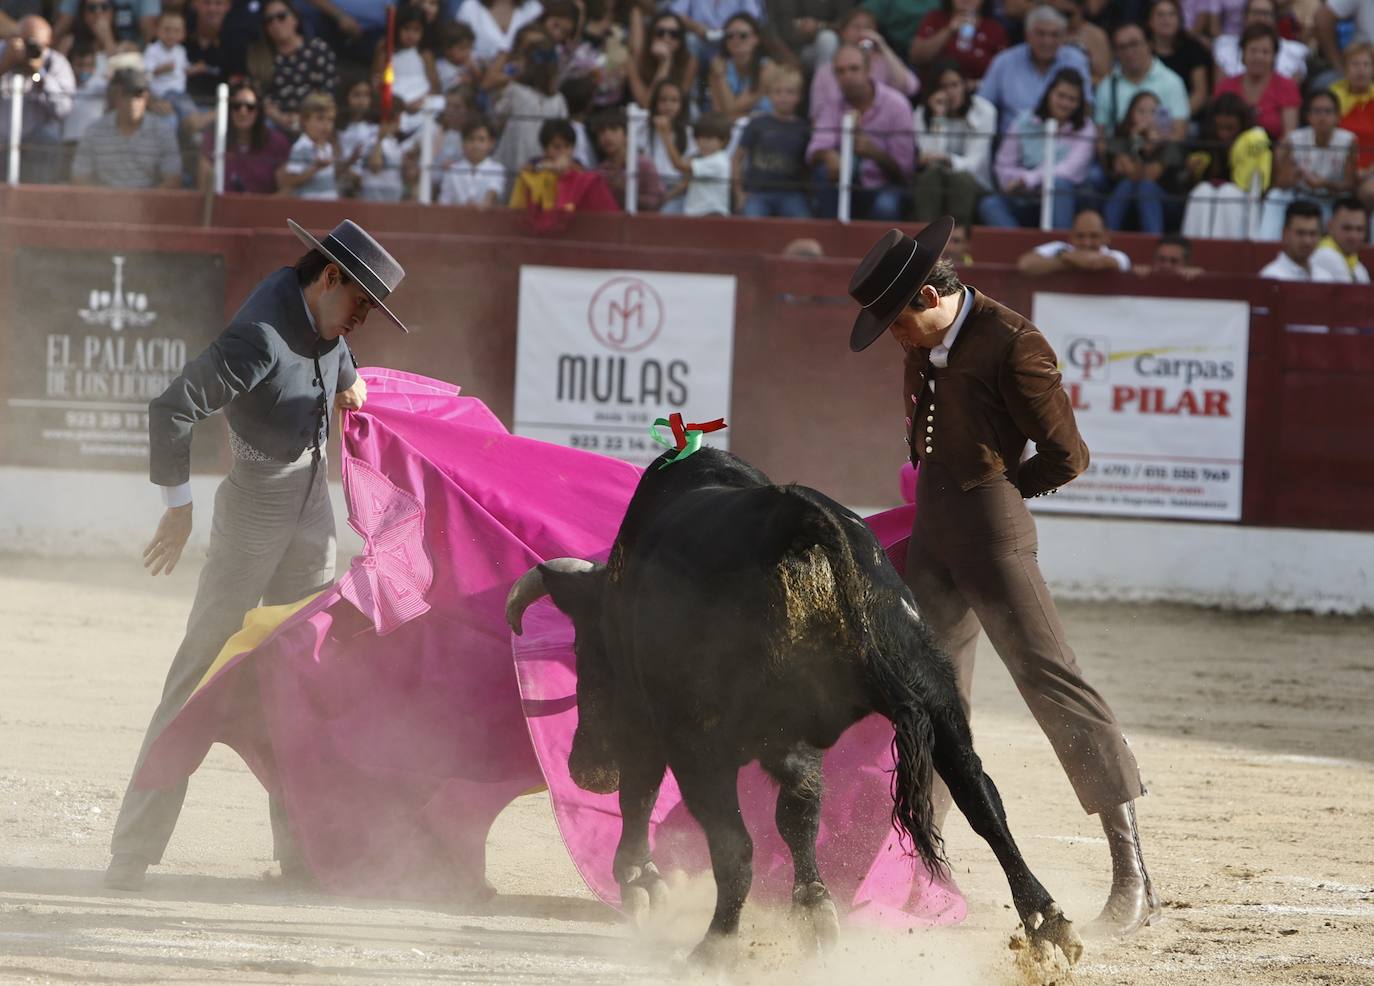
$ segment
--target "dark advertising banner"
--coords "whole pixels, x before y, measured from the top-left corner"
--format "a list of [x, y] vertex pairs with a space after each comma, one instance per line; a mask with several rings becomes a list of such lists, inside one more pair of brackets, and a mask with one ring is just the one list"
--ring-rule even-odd
[[[11, 464], [86, 469], [146, 470], [148, 466], [148, 404], [179, 374], [186, 361], [201, 352], [224, 327], [224, 259], [218, 254], [86, 251], [18, 247], [11, 272], [7, 381], [8, 459]], [[206, 421], [195, 429], [193, 468], [201, 468], [219, 461], [224, 428]]]

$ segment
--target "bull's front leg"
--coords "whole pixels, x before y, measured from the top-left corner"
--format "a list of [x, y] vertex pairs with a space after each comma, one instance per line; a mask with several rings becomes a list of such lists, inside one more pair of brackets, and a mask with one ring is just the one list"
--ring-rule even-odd
[[618, 757], [621, 764], [619, 797], [622, 820], [622, 832], [613, 863], [613, 872], [620, 889], [622, 910], [637, 927], [642, 927], [650, 911], [662, 907], [667, 901], [667, 886], [650, 856], [649, 825], [651, 814], [657, 800], [666, 764], [660, 755], [627, 753], [624, 743]]
[[980, 759], [974, 751], [967, 721], [958, 705], [952, 703], [932, 715], [935, 732], [934, 766], [949, 789], [955, 803], [974, 831], [988, 843], [1007, 876], [1015, 907], [1033, 944], [1058, 946], [1070, 964], [1076, 964], [1083, 952], [1082, 941], [1059, 906], [1027, 866], [1010, 833], [1001, 799], [993, 783], [983, 770]]
[[741, 815], [737, 790], [738, 769], [725, 757], [703, 763], [698, 753], [684, 763], [674, 757], [670, 763], [686, 804], [706, 834], [717, 891], [716, 905], [707, 933], [688, 958], [694, 963], [716, 967], [731, 965], [736, 957], [740, 914], [752, 882], [752, 841]]

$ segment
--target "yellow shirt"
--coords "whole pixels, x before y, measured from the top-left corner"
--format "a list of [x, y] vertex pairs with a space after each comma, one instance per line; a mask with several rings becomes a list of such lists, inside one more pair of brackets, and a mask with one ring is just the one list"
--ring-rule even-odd
[[1332, 84], [1329, 88], [1339, 101], [1340, 109], [1340, 115], [1344, 116], [1354, 109], [1374, 100], [1374, 85], [1363, 93], [1357, 94], [1351, 93], [1348, 81], [1343, 79]]

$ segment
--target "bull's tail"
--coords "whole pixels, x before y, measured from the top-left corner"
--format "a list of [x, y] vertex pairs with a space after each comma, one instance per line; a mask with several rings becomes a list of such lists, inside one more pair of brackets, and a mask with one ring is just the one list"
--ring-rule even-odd
[[946, 865], [943, 841], [935, 825], [931, 800], [933, 769], [934, 729], [924, 706], [914, 702], [904, 702], [891, 717], [894, 728], [893, 750], [895, 766], [891, 779], [891, 792], [893, 800], [892, 821], [894, 828], [911, 840], [911, 845], [932, 876], [943, 875]]

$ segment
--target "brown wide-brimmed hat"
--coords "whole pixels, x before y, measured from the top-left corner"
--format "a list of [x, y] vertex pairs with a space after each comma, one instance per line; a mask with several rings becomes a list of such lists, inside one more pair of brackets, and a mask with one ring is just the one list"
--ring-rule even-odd
[[852, 352], [863, 351], [883, 334], [916, 294], [943, 253], [955, 223], [951, 215], [928, 224], [914, 239], [897, 229], [890, 229], [870, 250], [856, 269], [849, 286], [849, 293], [863, 307], [854, 324], [849, 344]]
[[389, 294], [398, 287], [404, 276], [404, 269], [371, 235], [351, 220], [343, 220], [323, 240], [319, 240], [293, 220], [287, 219], [289, 227], [302, 242], [321, 253], [342, 270], [362, 288], [379, 310], [405, 332], [410, 331], [384, 303]]

